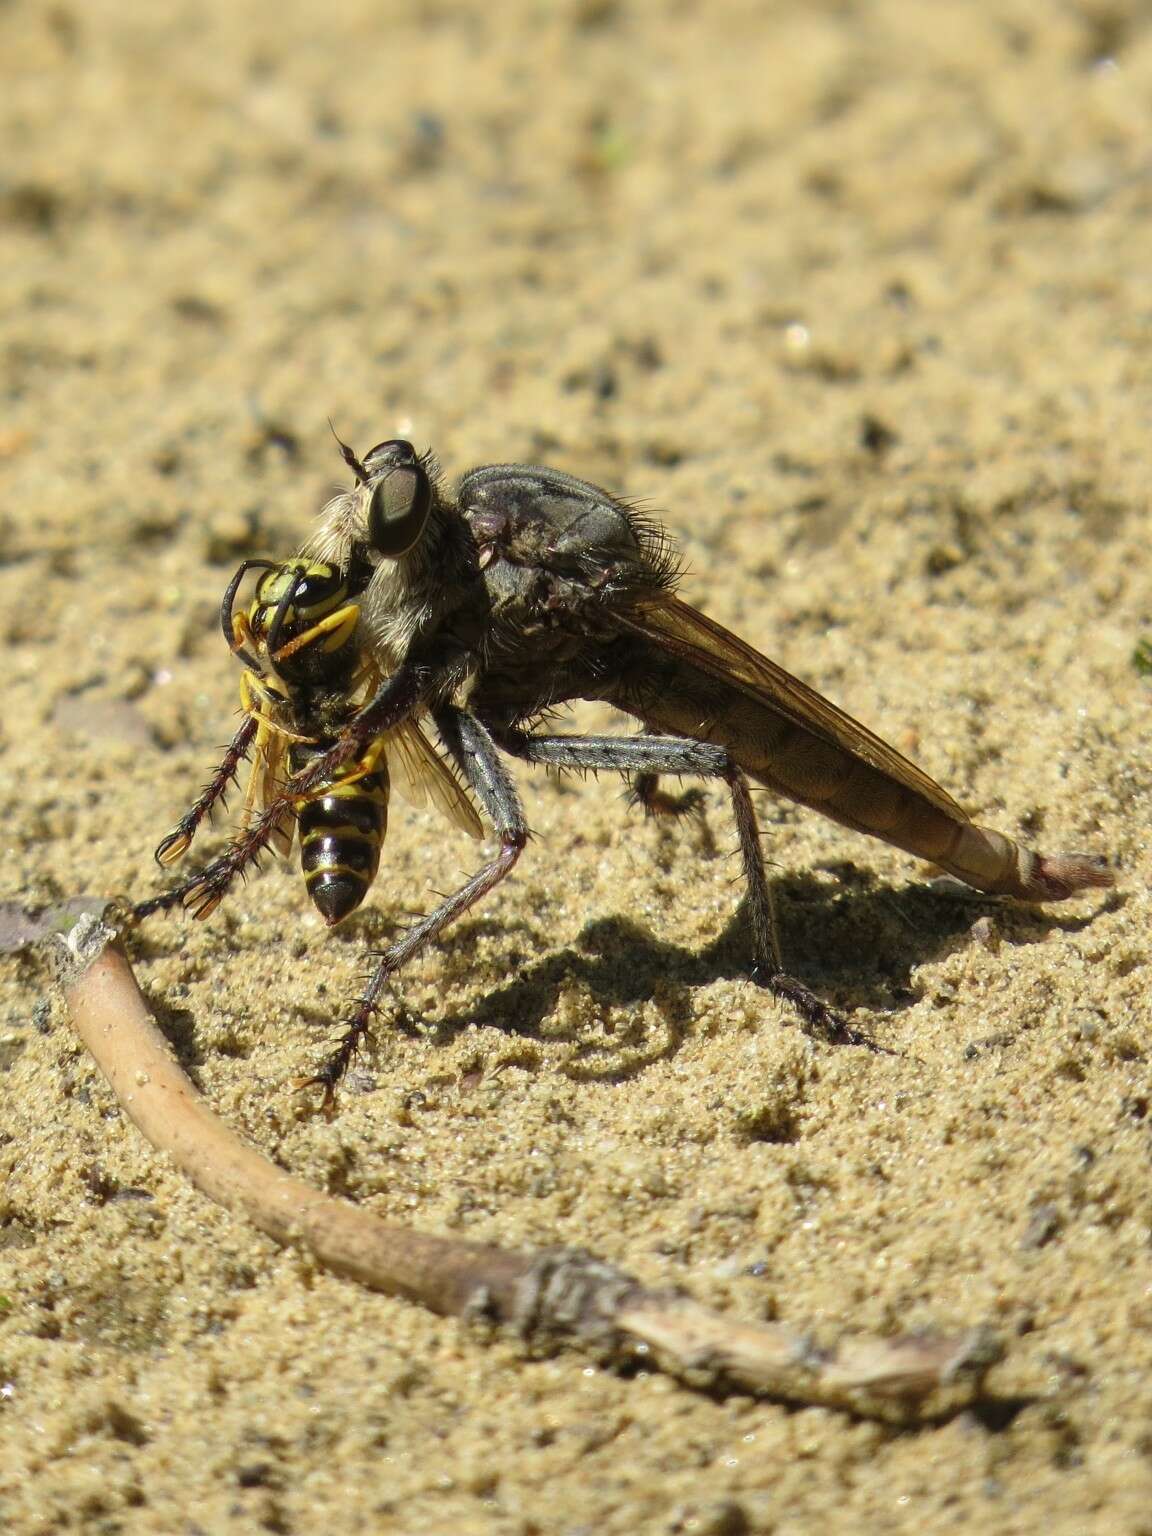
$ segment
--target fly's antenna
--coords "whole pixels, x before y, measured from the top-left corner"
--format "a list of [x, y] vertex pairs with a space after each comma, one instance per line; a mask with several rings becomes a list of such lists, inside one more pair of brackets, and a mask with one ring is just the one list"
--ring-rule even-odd
[[368, 476], [364, 466], [350, 447], [342, 441], [337, 433], [330, 417], [328, 423], [333, 436], [338, 445], [343, 460], [353, 472], [361, 485], [368, 485]]

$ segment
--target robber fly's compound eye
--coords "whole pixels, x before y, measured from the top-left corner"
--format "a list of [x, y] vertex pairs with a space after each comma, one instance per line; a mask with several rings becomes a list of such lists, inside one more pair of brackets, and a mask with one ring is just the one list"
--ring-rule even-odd
[[432, 489], [427, 471], [410, 444], [401, 440], [379, 444], [366, 457], [365, 464], [374, 482], [368, 509], [368, 539], [372, 548], [386, 558], [397, 558], [412, 548], [423, 533], [431, 509]]

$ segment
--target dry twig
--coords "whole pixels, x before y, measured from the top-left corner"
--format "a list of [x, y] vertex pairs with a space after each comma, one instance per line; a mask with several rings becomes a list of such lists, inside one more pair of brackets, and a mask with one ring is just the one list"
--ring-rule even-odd
[[301, 1246], [326, 1267], [373, 1289], [413, 1300], [439, 1313], [506, 1326], [535, 1349], [575, 1344], [610, 1362], [646, 1360], [701, 1388], [741, 1388], [791, 1401], [830, 1406], [882, 1417], [937, 1414], [971, 1402], [1000, 1349], [981, 1329], [961, 1336], [847, 1340], [829, 1351], [783, 1325], [743, 1322], [711, 1311], [678, 1292], [648, 1290], [632, 1277], [585, 1251], [561, 1248], [522, 1253], [388, 1225], [351, 1204], [327, 1196], [281, 1170], [241, 1140], [213, 1113], [175, 1062], [148, 1009], [112, 929], [85, 917], [62, 944], [64, 956], [58, 967], [74, 1027], [107, 1078], [125, 1112], [155, 1149], [166, 1153], [203, 1193], [282, 1243]]

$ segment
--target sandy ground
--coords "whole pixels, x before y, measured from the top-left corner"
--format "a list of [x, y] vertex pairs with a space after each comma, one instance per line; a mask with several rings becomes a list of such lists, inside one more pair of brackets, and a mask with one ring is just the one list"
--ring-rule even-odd
[[896, 1054], [816, 1045], [745, 979], [727, 809], [711, 795], [706, 830], [646, 825], [615, 789], [520, 775], [537, 839], [513, 880], [403, 978], [387, 1028], [327, 1124], [289, 1086], [322, 1051], [371, 943], [476, 862], [476, 848], [429, 814], [397, 806], [374, 907], [327, 937], [291, 868], [255, 879], [208, 926], [159, 919], [134, 946], [143, 983], [211, 1100], [283, 1165], [390, 1218], [507, 1244], [574, 1243], [745, 1316], [776, 1316], [825, 1336], [992, 1322], [1009, 1345], [987, 1409], [910, 1433], [734, 1396], [713, 1401], [654, 1373], [623, 1379], [570, 1355], [544, 1361], [323, 1275], [210, 1207], [150, 1155], [73, 1039], [38, 957], [3, 962], [0, 1521], [11, 1532], [743, 1533], [1152, 1531], [1148, 960], [1149, 686], [1131, 656], [1152, 618], [1148, 568], [1152, 24], [1140, 4], [555, 0], [410, 4], [78, 6], [17, 0], [0, 10], [0, 197], [4, 895], [33, 902], [159, 887], [151, 853], [230, 735], [238, 679], [215, 624], [221, 589], [244, 554], [293, 551], [340, 470], [326, 418], [357, 447], [400, 433], [437, 449], [450, 473], [499, 458], [551, 461], [659, 508], [687, 554], [686, 594], [909, 752], [987, 821], [1044, 848], [1105, 850], [1120, 866], [1119, 893], [1037, 913], [929, 891], [914, 860], [763, 797], [788, 962]]

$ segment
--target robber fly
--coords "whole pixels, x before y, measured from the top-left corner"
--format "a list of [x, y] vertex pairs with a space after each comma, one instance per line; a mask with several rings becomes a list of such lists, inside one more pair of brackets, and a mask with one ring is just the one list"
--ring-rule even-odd
[[[315, 1078], [329, 1100], [370, 1024], [383, 988], [395, 971], [510, 873], [526, 844], [528, 827], [504, 755], [557, 769], [619, 772], [650, 811], [669, 808], [659, 776], [695, 776], [724, 782], [731, 796], [744, 872], [754, 979], [791, 1004], [809, 1025], [833, 1037], [861, 1040], [820, 998], [783, 970], [749, 780], [929, 861], [975, 889], [1031, 902], [1057, 901], [1113, 881], [1102, 860], [1079, 854], [1044, 857], [975, 822], [940, 786], [886, 743], [760, 653], [676, 596], [678, 562], [664, 531], [618, 497], [557, 470], [512, 464], [472, 469], [449, 496], [430, 455], [419, 456], [407, 441], [379, 443], [361, 460], [341, 444], [356, 484], [329, 503], [305, 552], [361, 589], [358, 642], [382, 680], [372, 699], [337, 731], [334, 746], [297, 771], [235, 843], [200, 875], [193, 903], [215, 900], [273, 838], [285, 811], [362, 760], [371, 744], [415, 718], [430, 717], [445, 749], [495, 829], [500, 848], [475, 875], [383, 952], [338, 1046]], [[638, 720], [642, 734], [626, 738], [546, 734], [540, 726], [556, 707], [576, 699], [604, 701]]]
[[[250, 758], [240, 834], [272, 806], [278, 810], [268, 827], [267, 844], [287, 856], [297, 834], [306, 890], [326, 923], [333, 927], [359, 907], [376, 876], [387, 823], [391, 782], [417, 805], [428, 798], [471, 837], [481, 836], [482, 824], [464, 789], [412, 719], [367, 742], [356, 760], [320, 778], [305, 795], [289, 796], [286, 789], [294, 777], [322, 762], [380, 682], [380, 675], [362, 655], [358, 642], [359, 609], [350, 580], [332, 564], [300, 558], [285, 562], [245, 560], [226, 590], [220, 614], [226, 640], [245, 668], [241, 681], [242, 723], [211, 781], [155, 852], [165, 868], [184, 857], [198, 829], [237, 774], [241, 761]], [[204, 919], [216, 908], [224, 891], [197, 875], [177, 888], [136, 906], [137, 917], [177, 904]], [[239, 587], [250, 570], [262, 569], [249, 610], [235, 611]]]

